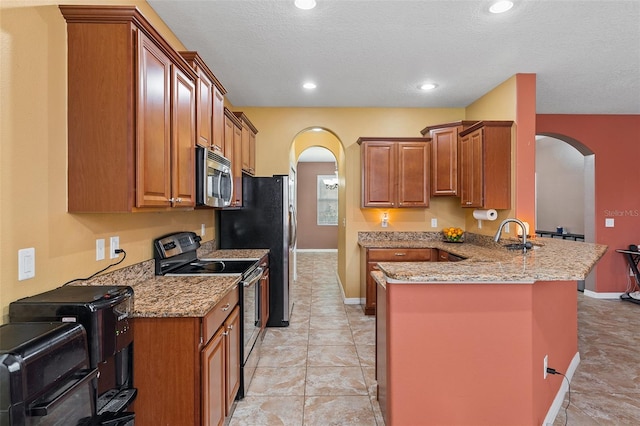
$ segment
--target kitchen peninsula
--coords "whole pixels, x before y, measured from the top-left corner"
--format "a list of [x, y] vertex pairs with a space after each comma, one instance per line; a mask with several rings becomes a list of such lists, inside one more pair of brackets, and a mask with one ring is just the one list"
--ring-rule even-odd
[[387, 425], [471, 424], [478, 425], [542, 424], [553, 420], [565, 393], [561, 375], [545, 375], [544, 363], [570, 378], [579, 362], [577, 335], [577, 280], [583, 280], [607, 249], [604, 245], [548, 239], [536, 239], [534, 249], [526, 252], [508, 250], [501, 245], [510, 242], [504, 238], [499, 245], [487, 236], [467, 234], [464, 244], [443, 243], [440, 233], [363, 233], [359, 233], [359, 244], [363, 250], [375, 248], [410, 248], [450, 253], [464, 259], [457, 262], [428, 261], [420, 262], [379, 262], [377, 271], [371, 272], [377, 284], [376, 337], [376, 375], [378, 383], [378, 397]]

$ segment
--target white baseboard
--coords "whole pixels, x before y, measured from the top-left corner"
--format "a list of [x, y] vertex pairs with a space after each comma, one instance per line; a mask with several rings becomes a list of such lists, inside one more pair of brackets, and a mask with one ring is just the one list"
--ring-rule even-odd
[[346, 296], [344, 292], [344, 287], [343, 287], [339, 276], [336, 270], [336, 279], [337, 281], [342, 294], [343, 303], [347, 305], [361, 305], [362, 303], [360, 298], [346, 298]]
[[584, 292], [585, 296], [598, 299], [619, 299], [622, 294], [624, 294], [625, 293], [619, 292], [611, 292], [603, 293], [595, 292], [591, 290], [585, 289]]
[[[554, 422], [557, 415], [562, 408], [565, 396], [569, 388], [567, 381], [562, 378], [562, 383], [551, 405], [543, 422], [543, 426], [552, 425]], [[565, 374], [568, 381], [571, 382], [573, 376], [580, 362], [580, 357], [579, 352], [576, 352]]]
[[338, 250], [336, 249], [304, 249], [296, 248], [295, 251], [298, 252], [336, 252], [336, 254]]

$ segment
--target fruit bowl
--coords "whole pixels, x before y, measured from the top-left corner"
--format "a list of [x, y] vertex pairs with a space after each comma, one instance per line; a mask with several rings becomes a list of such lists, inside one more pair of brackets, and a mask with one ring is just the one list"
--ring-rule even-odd
[[453, 227], [445, 228], [442, 230], [443, 236], [445, 242], [462, 243], [464, 240], [464, 232], [461, 228]]

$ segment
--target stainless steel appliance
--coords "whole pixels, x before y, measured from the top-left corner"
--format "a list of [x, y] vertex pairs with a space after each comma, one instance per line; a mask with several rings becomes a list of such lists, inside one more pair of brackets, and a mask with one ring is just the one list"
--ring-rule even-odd
[[159, 238], [154, 241], [154, 256], [156, 263], [155, 269], [157, 275], [176, 276], [206, 275], [215, 276], [240, 276], [240, 320], [242, 327], [240, 332], [242, 345], [240, 349], [241, 357], [240, 387], [237, 398], [242, 399], [245, 395], [254, 374], [259, 359], [262, 340], [264, 336], [262, 327], [261, 280], [266, 267], [266, 258], [263, 265], [260, 259], [198, 259], [196, 250], [200, 247], [201, 238], [192, 232], [179, 232]]
[[95, 413], [95, 379], [99, 370], [90, 367], [85, 330], [78, 324], [48, 323], [10, 323], [0, 326], [0, 425], [7, 426], [42, 425], [77, 426], [89, 424]]
[[206, 205], [212, 207], [225, 207], [230, 205], [233, 192], [233, 179], [230, 160], [214, 151], [198, 146], [196, 149], [196, 205]]
[[285, 175], [278, 175], [271, 177], [251, 177], [243, 174], [243, 208], [219, 210], [217, 227], [221, 249], [248, 249], [269, 248], [270, 285], [269, 297], [269, 318], [267, 326], [272, 327], [288, 326], [294, 301], [289, 297], [291, 279], [289, 266], [293, 256], [293, 248], [295, 244], [295, 209], [289, 198], [289, 177]]
[[110, 413], [123, 413], [135, 399], [137, 391], [133, 386], [133, 329], [129, 318], [132, 308], [133, 289], [128, 286], [63, 286], [53, 290], [12, 302], [9, 307], [9, 318], [11, 323], [30, 322], [51, 322], [80, 323], [86, 331], [88, 346], [90, 367], [99, 369], [99, 378], [97, 384], [98, 397], [96, 404], [97, 415], [104, 415]]

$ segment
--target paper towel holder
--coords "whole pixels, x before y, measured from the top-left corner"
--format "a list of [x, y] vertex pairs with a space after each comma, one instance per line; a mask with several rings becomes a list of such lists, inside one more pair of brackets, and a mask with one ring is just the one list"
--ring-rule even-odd
[[473, 217], [478, 220], [478, 229], [482, 229], [482, 221], [485, 220], [495, 221], [498, 216], [496, 209], [477, 209], [473, 211]]

